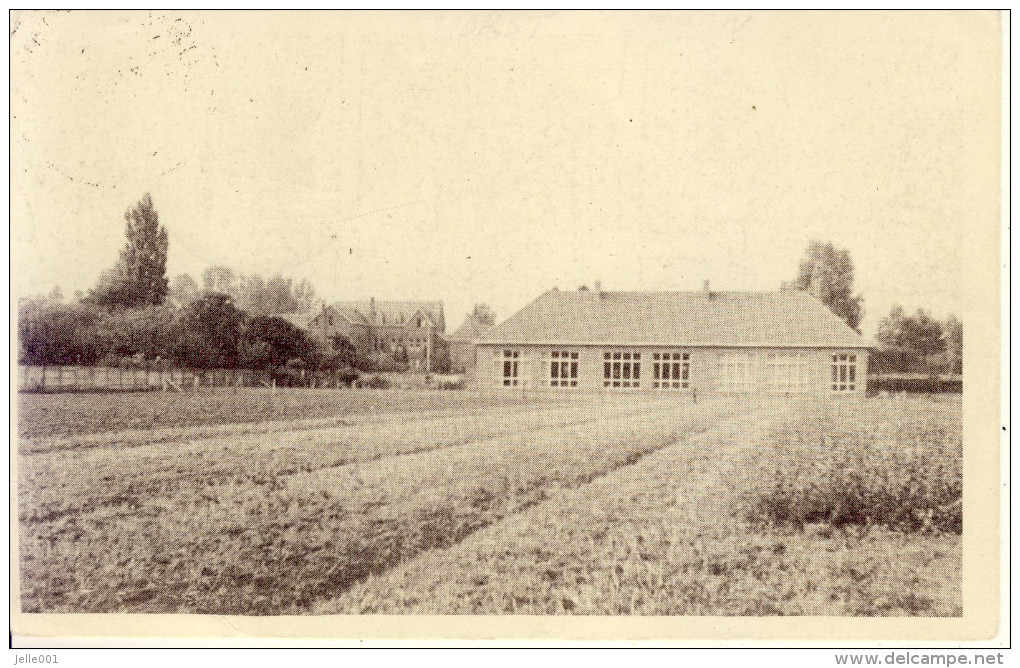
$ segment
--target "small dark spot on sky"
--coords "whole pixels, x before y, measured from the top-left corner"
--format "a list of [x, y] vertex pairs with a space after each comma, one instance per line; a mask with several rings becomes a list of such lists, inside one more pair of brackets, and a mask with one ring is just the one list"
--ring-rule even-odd
[[633, 119], [631, 119], [628, 121], [632, 123], [633, 121]]
[[752, 105], [752, 110], [756, 110], [756, 106], [754, 105]]

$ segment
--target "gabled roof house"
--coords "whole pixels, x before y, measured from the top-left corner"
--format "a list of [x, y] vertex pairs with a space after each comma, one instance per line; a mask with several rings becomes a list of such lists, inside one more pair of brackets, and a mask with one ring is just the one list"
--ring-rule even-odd
[[446, 346], [443, 336], [445, 321], [442, 301], [386, 301], [370, 298], [369, 300], [336, 302], [306, 315], [287, 315], [281, 316], [305, 330], [315, 339], [328, 344], [338, 335], [348, 339], [361, 355], [378, 354], [406, 353], [414, 366], [437, 353], [437, 348]]
[[865, 391], [868, 343], [812, 295], [786, 286], [777, 292], [713, 292], [706, 281], [704, 290], [687, 292], [605, 292], [599, 287], [574, 291], [550, 290], [477, 339], [477, 382], [480, 387], [536, 387], [642, 391], [810, 394], [861, 394]]

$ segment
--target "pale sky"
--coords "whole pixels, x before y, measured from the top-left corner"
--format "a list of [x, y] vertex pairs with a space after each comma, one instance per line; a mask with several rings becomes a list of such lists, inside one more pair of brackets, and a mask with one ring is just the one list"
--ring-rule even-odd
[[998, 14], [830, 13], [358, 13], [37, 12], [20, 14], [12, 23], [11, 135], [13, 290], [18, 294], [89, 288], [124, 243], [122, 213], [148, 191], [170, 236], [168, 275], [224, 264], [241, 271], [309, 278], [324, 299], [442, 299], [451, 330], [476, 301], [489, 302], [502, 320], [554, 285], [567, 290], [597, 279], [609, 290], [697, 290], [706, 278], [719, 290], [768, 290], [793, 277], [807, 240], [816, 237], [850, 249], [865, 300], [867, 335], [895, 302], [944, 314], [961, 309], [962, 247], [977, 224], [971, 206], [979, 190], [974, 165], [999, 146], [999, 37]]

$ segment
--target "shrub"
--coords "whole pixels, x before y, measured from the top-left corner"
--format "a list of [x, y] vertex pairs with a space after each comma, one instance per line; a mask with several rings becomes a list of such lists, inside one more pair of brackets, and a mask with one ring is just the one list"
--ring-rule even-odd
[[284, 319], [276, 317], [254, 317], [245, 324], [243, 337], [239, 343], [239, 356], [241, 365], [247, 368], [264, 369], [275, 367], [295, 358], [306, 360], [312, 356], [314, 345], [306, 332]]
[[390, 381], [380, 376], [372, 376], [366, 379], [359, 379], [355, 384], [356, 387], [370, 389], [390, 389], [392, 385]]
[[103, 345], [98, 334], [98, 326], [104, 315], [103, 311], [95, 307], [78, 304], [58, 304], [29, 301], [19, 304], [18, 336], [19, 340], [19, 362], [25, 364], [49, 365], [66, 364], [93, 365], [105, 353]]
[[343, 369], [337, 370], [333, 376], [335, 379], [337, 384], [342, 386], [349, 387], [359, 379], [360, 374], [352, 368]]
[[362, 371], [371, 372], [403, 372], [408, 370], [408, 363], [399, 361], [391, 354], [378, 352], [372, 352], [357, 359], [357, 368]]
[[784, 427], [761, 447], [762, 461], [776, 461], [774, 470], [763, 476], [742, 495], [739, 513], [750, 522], [802, 528], [805, 524], [826, 523], [833, 526], [856, 525], [863, 526], [878, 525], [901, 531], [962, 533], [962, 442], [958, 425], [896, 423], [896, 414], [889, 414], [889, 423], [838, 429], [829, 424], [832, 418], [807, 427]]

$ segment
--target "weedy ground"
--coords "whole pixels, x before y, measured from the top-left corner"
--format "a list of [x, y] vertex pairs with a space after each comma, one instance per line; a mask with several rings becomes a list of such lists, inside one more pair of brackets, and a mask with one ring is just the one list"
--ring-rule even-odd
[[[286, 399], [270, 421], [232, 421], [229, 414], [258, 415], [263, 397], [248, 394], [249, 408], [227, 390], [208, 394], [205, 414], [184, 401], [175, 409], [191, 417], [179, 428], [149, 419], [150, 427], [91, 434], [54, 429], [51, 409], [37, 404], [19, 448], [19, 526], [22, 609], [39, 612], [189, 612], [231, 614], [372, 613], [490, 614], [959, 615], [961, 551], [957, 513], [960, 490], [960, 403], [928, 400], [760, 401], [620, 396], [564, 400], [478, 396], [462, 392], [280, 392]], [[303, 413], [295, 407], [308, 397], [313, 405]]]

